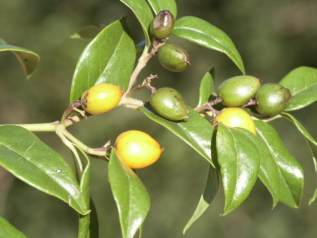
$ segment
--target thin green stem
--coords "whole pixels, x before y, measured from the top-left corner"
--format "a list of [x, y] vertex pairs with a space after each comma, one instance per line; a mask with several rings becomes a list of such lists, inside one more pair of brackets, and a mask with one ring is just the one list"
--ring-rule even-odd
[[13, 125], [22, 127], [30, 131], [37, 132], [54, 132], [58, 126], [59, 125], [59, 121], [54, 121], [56, 122], [47, 123], [29, 124], [7, 124], [9, 125]]
[[83, 171], [83, 165], [79, 155], [76, 148], [64, 135], [62, 130], [57, 129], [56, 132], [57, 135], [62, 141], [65, 145], [67, 147], [71, 150], [75, 158], [77, 167], [78, 169], [78, 174], [80, 178]]
[[107, 148], [106, 147], [96, 148], [92, 148], [86, 145], [69, 132], [66, 128], [61, 126], [58, 129], [63, 135], [77, 147], [88, 154], [100, 157], [102, 157], [106, 158], [107, 150]]
[[256, 120], [261, 120], [265, 122], [270, 122], [280, 118], [282, 118], [282, 116], [280, 115], [276, 115], [276, 116], [264, 119], [259, 118], [255, 117], [251, 117]]

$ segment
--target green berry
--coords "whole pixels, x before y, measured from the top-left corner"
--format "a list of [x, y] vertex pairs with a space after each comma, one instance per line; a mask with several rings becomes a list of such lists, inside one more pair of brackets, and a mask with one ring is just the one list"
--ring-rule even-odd
[[291, 97], [291, 95], [290, 91], [286, 88], [278, 84], [272, 83], [269, 83], [262, 85], [258, 91], [257, 90], [256, 97], [257, 105], [256, 109], [261, 115], [266, 116], [274, 116], [280, 113], [286, 108]]
[[189, 62], [189, 58], [188, 54], [186, 50], [180, 47], [173, 44], [165, 44], [164, 46], [159, 49], [158, 56], [159, 61], [162, 66], [168, 70], [174, 72], [182, 72], [187, 69], [190, 63]]
[[244, 76], [238, 76], [230, 78], [222, 83], [218, 88], [219, 94], [223, 101], [223, 104], [228, 107], [238, 107], [243, 105], [247, 103], [256, 93], [260, 86], [260, 80], [252, 76], [242, 75]]
[[154, 19], [152, 22], [150, 29], [151, 33], [155, 38], [160, 39], [164, 39], [170, 36], [171, 33], [173, 29], [174, 23], [174, 18], [171, 12], [167, 10], [163, 10], [158, 13], [158, 14]]
[[153, 108], [156, 113], [165, 118], [174, 121], [179, 121], [187, 119], [188, 117], [189, 112], [185, 103], [184, 99], [180, 93], [174, 89], [172, 88], [165, 87], [157, 90], [152, 96], [150, 102], [151, 107]]

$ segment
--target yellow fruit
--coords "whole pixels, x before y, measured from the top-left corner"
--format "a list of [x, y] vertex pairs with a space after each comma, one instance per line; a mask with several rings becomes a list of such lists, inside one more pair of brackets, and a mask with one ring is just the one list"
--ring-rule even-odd
[[163, 151], [158, 142], [149, 135], [141, 131], [135, 130], [130, 130], [120, 134], [117, 138], [115, 144], [117, 155], [121, 161], [125, 163], [129, 167], [133, 169], [137, 169], [144, 168], [151, 165], [157, 161], [160, 157]]
[[240, 108], [230, 107], [232, 108], [226, 108], [221, 111], [219, 115], [216, 116], [215, 121], [219, 123], [221, 123], [228, 127], [237, 127], [245, 129], [249, 131], [254, 134], [256, 134], [256, 129], [255, 124], [250, 115], [244, 110]]
[[92, 115], [98, 115], [106, 112], [109, 111], [117, 106], [120, 102], [123, 92], [119, 86], [111, 84], [106, 83], [102, 83], [94, 86], [88, 90], [84, 93], [81, 100], [83, 101], [85, 111]]

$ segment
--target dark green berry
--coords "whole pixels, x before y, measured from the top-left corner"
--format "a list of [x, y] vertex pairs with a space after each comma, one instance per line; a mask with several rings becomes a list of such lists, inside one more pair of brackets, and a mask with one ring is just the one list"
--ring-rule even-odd
[[262, 85], [256, 94], [256, 99], [257, 105], [256, 109], [261, 115], [266, 116], [274, 116], [280, 113], [286, 108], [291, 97], [291, 93], [290, 93], [289, 89], [286, 88], [278, 84], [272, 83], [269, 83]]
[[190, 63], [188, 54], [186, 50], [180, 47], [173, 44], [165, 44], [164, 46], [159, 49], [158, 56], [159, 61], [162, 66], [168, 70], [174, 72], [182, 72], [186, 70]]
[[165, 118], [174, 121], [179, 121], [187, 119], [188, 117], [189, 112], [186, 104], [183, 97], [182, 96], [179, 92], [172, 88], [166, 87], [157, 90], [152, 96], [150, 102], [151, 107], [153, 108], [156, 113]]
[[170, 11], [166, 10], [163, 10], [159, 12], [152, 22], [150, 29], [152, 35], [156, 38], [161, 40], [166, 38], [169, 37], [173, 29], [174, 23], [174, 17]]
[[244, 76], [238, 76], [230, 78], [222, 83], [218, 88], [219, 94], [223, 101], [223, 104], [228, 107], [238, 107], [243, 105], [247, 103], [256, 93], [260, 86], [260, 80], [252, 76], [242, 75]]

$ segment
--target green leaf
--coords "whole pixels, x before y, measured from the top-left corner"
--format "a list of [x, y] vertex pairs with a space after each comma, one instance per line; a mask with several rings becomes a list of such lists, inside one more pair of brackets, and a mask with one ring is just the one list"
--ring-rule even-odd
[[94, 85], [97, 84], [106, 82], [118, 85], [125, 90], [128, 86], [131, 74], [134, 67], [136, 55], [136, 50], [134, 42], [125, 31], [120, 21], [116, 21], [103, 29], [90, 43], [83, 52], [77, 64], [73, 78], [70, 96], [71, 101], [77, 100], [88, 89]]
[[85, 26], [78, 31], [74, 33], [69, 37], [72, 39], [91, 39], [95, 37], [101, 30], [101, 28], [95, 25], [88, 25], [86, 26]]
[[165, 10], [169, 10], [173, 15], [176, 20], [177, 14], [177, 5], [175, 0], [147, 0], [149, 4], [152, 8], [156, 16], [160, 11]]
[[151, 42], [148, 30], [149, 30], [150, 24], [151, 24], [153, 19], [153, 15], [149, 6], [146, 0], [119, 0], [128, 7], [134, 14], [138, 20], [141, 26], [145, 36], [146, 41], [146, 45], [149, 46]]
[[[317, 148], [310, 143], [309, 142], [310, 151], [312, 155], [313, 163], [314, 161], [314, 166], [315, 174], [317, 174]], [[316, 188], [313, 195], [310, 199], [308, 204], [310, 205], [316, 201], [317, 197], [317, 188]]]
[[311, 197], [309, 201], [309, 205], [310, 205], [316, 201], [317, 197], [317, 188], [316, 188], [312, 197]]
[[282, 197], [282, 201], [291, 201], [287, 204], [295, 205], [292, 195], [286, 183], [284, 178], [281, 173], [275, 161], [273, 156], [264, 142], [264, 141], [257, 137], [258, 141], [258, 148], [261, 154], [261, 158], [259, 176], [260, 181], [261, 181], [271, 194], [273, 201], [273, 206], [274, 208]]
[[135, 173], [131, 169], [126, 166], [116, 157], [115, 150], [113, 150], [111, 156], [108, 169], [110, 186], [118, 209], [121, 228], [123, 238], [133, 238], [136, 233], [143, 223], [147, 215], [150, 208], [150, 200], [149, 195], [146, 189], [141, 181]]
[[258, 149], [258, 147], [255, 141], [255, 136], [246, 130], [233, 128], [228, 128], [220, 124], [217, 131], [216, 140], [217, 158], [220, 168], [225, 196], [225, 200], [224, 215], [228, 214], [236, 208], [247, 198], [255, 184], [258, 175], [260, 164], [261, 155]]
[[63, 159], [60, 155], [38, 139], [35, 135], [21, 127], [13, 126], [0, 126], [0, 166], [12, 173], [15, 176], [31, 186], [45, 193], [58, 198], [67, 203], [80, 214], [85, 215], [89, 213], [89, 209], [86, 205], [83, 195], [80, 190], [80, 188], [75, 176], [71, 168]]
[[218, 191], [219, 187], [219, 180], [218, 175], [215, 169], [211, 167], [209, 169], [207, 180], [204, 191], [203, 192], [198, 203], [194, 212], [191, 217], [188, 221], [183, 230], [183, 234], [184, 236], [189, 229], [206, 211], [215, 197]]
[[7, 221], [4, 218], [0, 217], [0, 238], [26, 238], [26, 236]]
[[[259, 138], [263, 141], [269, 151], [271, 156], [266, 158], [272, 157], [276, 165], [267, 166], [265, 169], [268, 171], [274, 167], [277, 167], [279, 171], [279, 188], [277, 191], [279, 200], [289, 206], [294, 207], [298, 207], [302, 196], [303, 190], [304, 180], [303, 169], [299, 162], [291, 155], [283, 143], [280, 137], [274, 128], [270, 125], [262, 121], [258, 120], [255, 121], [257, 130], [257, 134]], [[262, 171], [264, 165], [262, 162]], [[273, 183], [278, 181], [270, 181]], [[271, 178], [273, 180], [277, 179]]]
[[[315, 172], [317, 175], [317, 167], [316, 162], [317, 154], [316, 150], [317, 142], [316, 140], [307, 130], [301, 123], [301, 122], [296, 119], [292, 114], [283, 112], [285, 113], [282, 113], [283, 118], [287, 119], [288, 120], [293, 123], [293, 124], [304, 137], [308, 143], [312, 156], [313, 161], [315, 166]], [[310, 199], [309, 204], [311, 204], [316, 200], [317, 196], [317, 188], [312, 198]]]
[[226, 33], [204, 20], [196, 17], [191, 16], [187, 16], [181, 18], [176, 21], [173, 33], [177, 36], [186, 39], [204, 47], [223, 53], [229, 57], [235, 64], [239, 68], [241, 72], [245, 74], [245, 70], [243, 62], [241, 57], [235, 45]]
[[34, 52], [27, 49], [12, 45], [7, 44], [5, 41], [0, 38], [0, 53], [3, 52], [9, 52], [13, 53], [16, 57], [28, 79], [32, 76], [32, 74], [37, 66], [39, 62], [40, 58], [39, 55]]
[[283, 118], [287, 119], [287, 120], [291, 121], [298, 130], [305, 138], [306, 140], [316, 146], [317, 146], [317, 142], [316, 140], [307, 130], [293, 115], [283, 112], [285, 113], [282, 113]]
[[310, 67], [300, 67], [295, 69], [285, 76], [280, 82], [281, 85], [287, 88], [291, 91], [292, 97], [286, 110], [287, 111], [291, 111], [298, 110], [307, 106], [317, 101], [317, 69]]
[[[86, 166], [81, 176], [80, 185], [80, 190], [82, 195], [85, 202], [85, 204], [90, 210], [90, 188], [91, 170], [91, 166], [90, 161], [87, 154], [84, 152], [82, 152], [83, 157], [85, 157]], [[80, 216], [79, 221], [78, 238], [90, 238], [90, 232], [91, 218], [92, 214], [90, 212], [89, 214], [82, 216]]]
[[203, 104], [208, 102], [209, 100], [209, 99], [214, 92], [214, 86], [215, 74], [214, 69], [212, 69], [204, 75], [200, 83], [199, 97], [199, 101], [197, 106], [201, 106]]
[[145, 107], [138, 109], [146, 116], [153, 121], [161, 125], [181, 139], [187, 144], [191, 147], [200, 155], [211, 165], [214, 167], [211, 157], [211, 140], [213, 133], [213, 128], [210, 122], [203, 118], [200, 114], [196, 112], [192, 109], [190, 109], [189, 119], [183, 122], [174, 122], [163, 118], [158, 115], [147, 108]]

